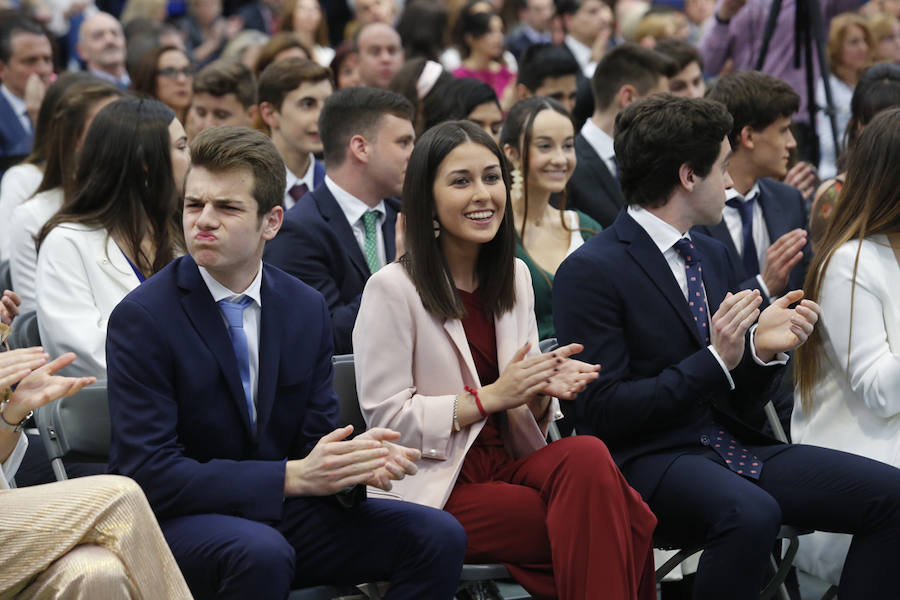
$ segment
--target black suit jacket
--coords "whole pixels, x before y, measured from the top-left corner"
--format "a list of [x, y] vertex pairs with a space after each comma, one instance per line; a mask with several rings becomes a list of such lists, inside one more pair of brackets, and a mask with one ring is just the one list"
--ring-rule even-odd
[[[782, 369], [758, 365], [751, 357], [748, 343], [741, 363], [731, 372], [736, 388], [732, 391], [722, 368], [699, 335], [684, 296], [665, 259], [646, 231], [628, 213], [622, 213], [611, 226], [586, 242], [563, 262], [554, 278], [553, 307], [557, 335], [561, 345], [579, 341], [586, 347], [579, 359], [603, 365], [599, 377], [575, 401], [576, 431], [602, 437], [631, 485], [648, 499], [671, 462], [683, 454], [698, 450], [710, 429], [723, 426], [746, 444], [777, 444], [747, 422], [766, 400]], [[691, 237], [702, 258], [704, 283], [710, 312], [714, 313], [728, 290], [735, 286], [726, 249], [719, 242], [695, 232]]]
[[[343, 212], [326, 185], [323, 183], [304, 196], [286, 213], [283, 225], [277, 236], [266, 245], [264, 261], [297, 277], [323, 294], [327, 302], [333, 323], [335, 354], [352, 353], [352, 333], [362, 293], [370, 274], [369, 268]], [[400, 203], [394, 199], [385, 199], [386, 215], [382, 227], [387, 262], [393, 261], [395, 256], [395, 224]]]
[[580, 132], [575, 139], [575, 146], [577, 165], [567, 187], [567, 207], [580, 210], [595, 220], [604, 228], [611, 225], [620, 211], [627, 205], [617, 178], [611, 173], [603, 160]]
[[[802, 196], [796, 188], [768, 178], [758, 180], [760, 194], [758, 198], [766, 224], [771, 244], [787, 232], [798, 228], [808, 230], [808, 217]], [[739, 282], [739, 289], [758, 289], [757, 273], [745, 273], [743, 264], [723, 218], [715, 227], [699, 226], [692, 229], [719, 240], [728, 250], [732, 263], [736, 270], [735, 276]], [[786, 291], [802, 288], [811, 258], [811, 249], [808, 243], [803, 250], [803, 257], [790, 273]]]

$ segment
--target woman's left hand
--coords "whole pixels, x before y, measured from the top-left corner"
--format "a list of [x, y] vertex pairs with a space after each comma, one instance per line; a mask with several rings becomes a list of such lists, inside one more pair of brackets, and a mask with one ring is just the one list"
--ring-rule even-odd
[[9, 402], [4, 410], [4, 417], [7, 422], [12, 423], [18, 422], [30, 412], [48, 403], [63, 397], [73, 395], [86, 386], [96, 382], [96, 377], [67, 377], [56, 375], [56, 372], [72, 363], [77, 356], [73, 353], [67, 353], [31, 372], [21, 380], [10, 397]]
[[14, 319], [19, 313], [19, 307], [21, 303], [21, 300], [16, 293], [10, 290], [5, 290], [0, 299], [0, 322], [9, 326], [11, 326]]

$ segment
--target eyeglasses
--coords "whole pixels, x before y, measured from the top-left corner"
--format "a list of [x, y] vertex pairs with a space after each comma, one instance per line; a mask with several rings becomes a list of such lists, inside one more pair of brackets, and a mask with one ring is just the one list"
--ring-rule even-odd
[[179, 75], [189, 78], [193, 77], [193, 69], [190, 67], [179, 68], [167, 67], [157, 70], [157, 75], [167, 78], [173, 79], [177, 79]]

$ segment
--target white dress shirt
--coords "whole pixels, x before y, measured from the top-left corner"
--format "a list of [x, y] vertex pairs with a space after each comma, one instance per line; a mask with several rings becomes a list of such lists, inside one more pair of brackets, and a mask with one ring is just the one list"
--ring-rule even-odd
[[[753, 212], [752, 235], [757, 254], [758, 263], [762, 272], [765, 265], [767, 251], [771, 243], [763, 212], [759, 200], [760, 189], [757, 182], [753, 186], [744, 197], [733, 188], [726, 189], [726, 199], [738, 198], [744, 203], [754, 198]], [[739, 209], [725, 205], [723, 216], [730, 235], [739, 255], [743, 256], [744, 250], [743, 225]], [[761, 275], [755, 274], [761, 290], [771, 302], [773, 299]]]
[[[691, 239], [689, 231], [682, 233], [672, 226], [648, 211], [638, 206], [631, 205], [627, 208], [628, 213], [649, 235], [662, 254], [682, 292], [686, 302], [688, 298], [688, 286], [685, 260], [674, 250], [674, 245], [682, 238]], [[779, 353], [772, 362], [763, 363], [757, 356], [754, 341], [754, 335], [757, 324], [751, 326], [750, 348], [753, 359], [759, 364], [765, 366], [780, 364], [786, 364], [788, 357], [786, 353]], [[725, 373], [731, 389], [736, 387], [727, 367], [711, 343], [708, 348]], [[701, 283], [704, 289], [704, 298], [706, 298], [705, 285]], [[707, 304], [707, 314], [709, 315], [709, 308]], [[710, 332], [712, 326], [710, 322]]]
[[592, 77], [598, 63], [592, 60], [592, 49], [570, 35], [567, 34], [564, 39], [565, 44], [571, 52], [586, 78]]
[[294, 185], [302, 184], [306, 184], [308, 191], [312, 191], [314, 187], [315, 156], [310, 152], [310, 160], [308, 168], [302, 177], [299, 177], [295, 174], [286, 166], [286, 185], [284, 199], [284, 205], [286, 211], [296, 204], [296, 200], [289, 193]]
[[581, 134], [607, 166], [608, 170], [614, 177], [618, 177], [618, 169], [616, 161], [613, 138], [605, 132], [590, 118], [585, 121], [581, 130]]
[[[207, 286], [213, 299], [217, 303], [222, 300], [239, 301], [244, 295], [249, 297], [254, 301], [243, 310], [243, 327], [247, 338], [250, 369], [250, 382], [253, 410], [252, 421], [256, 421], [256, 409], [258, 390], [259, 356], [261, 311], [261, 294], [262, 262], [260, 262], [258, 273], [248, 288], [240, 294], [229, 289], [214, 279], [212, 275], [204, 268], [198, 266], [200, 274]], [[228, 321], [219, 308], [224, 325], [228, 328]]]
[[12, 109], [18, 117], [24, 129], [27, 133], [33, 133], [33, 126], [27, 113], [25, 100], [12, 93], [4, 84], [0, 84], [0, 91], [9, 103]]
[[10, 455], [0, 466], [0, 490], [11, 488], [14, 477], [24, 456], [28, 443], [26, 434], [20, 434], [16, 445]]
[[365, 227], [362, 216], [369, 210], [374, 210], [378, 213], [376, 223], [376, 245], [378, 262], [380, 267], [386, 266], [386, 255], [382, 227], [387, 214], [383, 199], [375, 207], [371, 207], [337, 185], [330, 177], [326, 175], [325, 184], [336, 200], [352, 229], [360, 249], [365, 257]]

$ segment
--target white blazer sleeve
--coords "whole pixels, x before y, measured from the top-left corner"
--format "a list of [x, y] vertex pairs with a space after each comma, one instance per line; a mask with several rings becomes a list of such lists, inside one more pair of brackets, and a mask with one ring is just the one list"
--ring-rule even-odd
[[[368, 426], [387, 427], [401, 433], [400, 444], [422, 450], [425, 459], [447, 460], [451, 436], [454, 395], [424, 396], [418, 393], [414, 383], [414, 368], [413, 359], [417, 325], [415, 321], [411, 295], [405, 292], [397, 277], [391, 277], [392, 273], [379, 271], [369, 279], [365, 288], [353, 333], [353, 343], [357, 384], [360, 406]], [[432, 364], [433, 368], [459, 369], [457, 363], [443, 366]]]
[[[98, 307], [91, 284], [92, 279], [89, 275], [88, 261], [94, 261], [89, 237], [96, 232], [73, 231], [60, 226], [53, 229], [44, 240], [40, 248], [37, 261], [36, 284], [37, 297], [36, 302], [38, 322], [43, 347], [53, 358], [67, 352], [74, 352], [78, 355], [77, 368], [79, 373], [104, 378], [106, 373], [105, 349], [107, 318]], [[68, 372], [74, 374], [70, 366]]]
[[16, 445], [11, 453], [4, 462], [0, 466], [0, 490], [9, 489], [25, 453], [28, 443], [26, 435], [20, 434]]
[[885, 277], [893, 277], [898, 266], [885, 264], [878, 255], [865, 246], [872, 242], [866, 242], [861, 251], [853, 297], [853, 311], [850, 315], [852, 282], [857, 243], [847, 243], [835, 252], [824, 276], [821, 295], [822, 326], [827, 334], [827, 341], [837, 360], [837, 367], [845, 371], [851, 389], [860, 396], [868, 407], [881, 417], [887, 418], [900, 413], [900, 357], [892, 351], [888, 343], [884, 314], [891, 299], [886, 297]]

